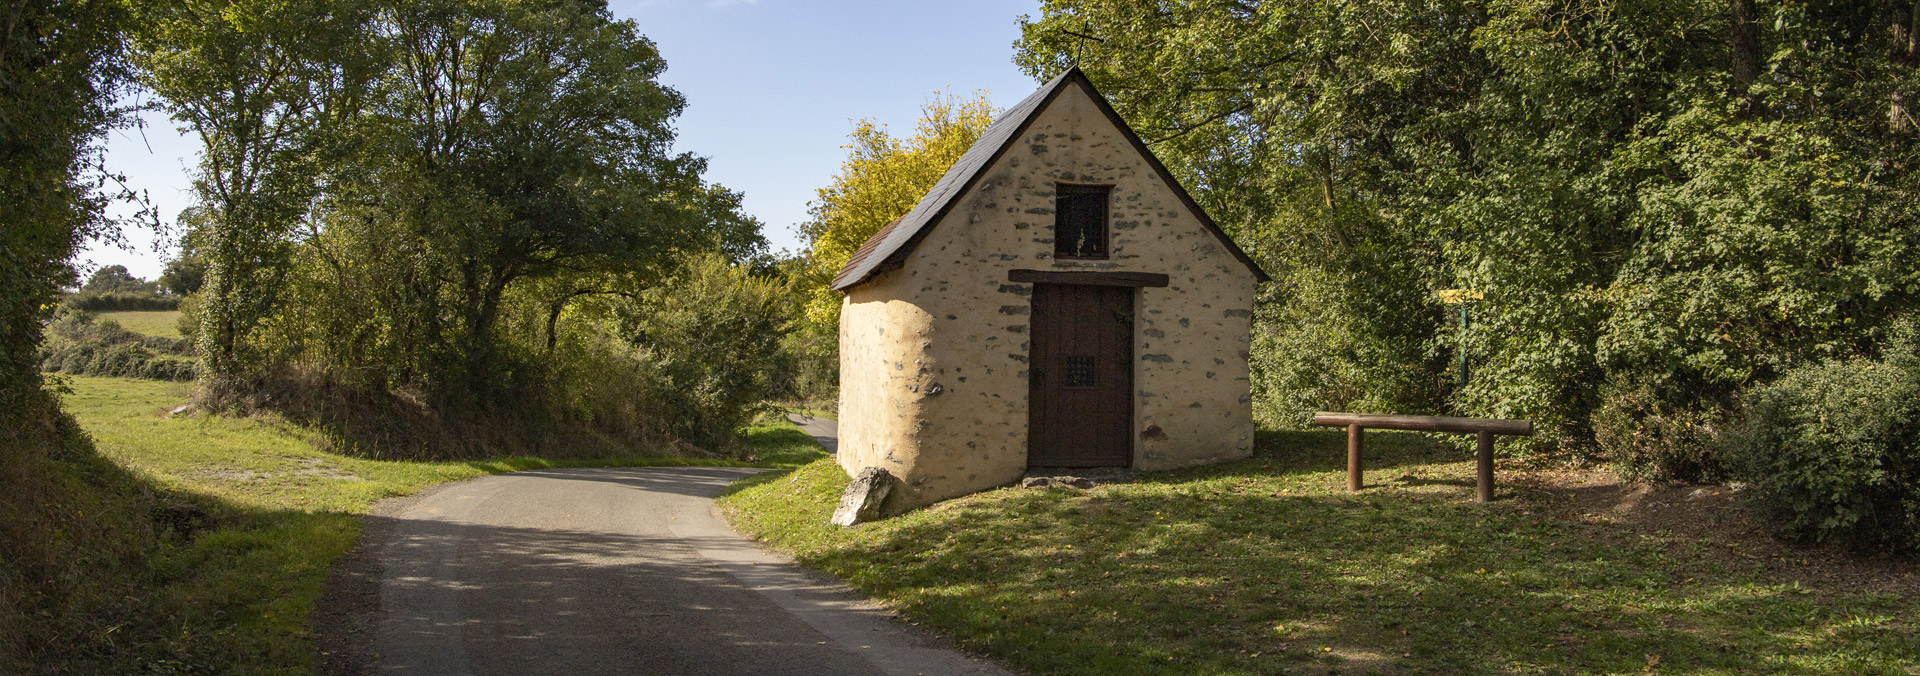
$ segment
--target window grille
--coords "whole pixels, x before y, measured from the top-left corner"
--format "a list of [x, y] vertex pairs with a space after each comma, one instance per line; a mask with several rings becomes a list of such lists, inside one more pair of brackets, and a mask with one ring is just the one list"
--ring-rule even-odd
[[1091, 388], [1095, 386], [1095, 359], [1091, 356], [1065, 356], [1065, 387], [1074, 388]]

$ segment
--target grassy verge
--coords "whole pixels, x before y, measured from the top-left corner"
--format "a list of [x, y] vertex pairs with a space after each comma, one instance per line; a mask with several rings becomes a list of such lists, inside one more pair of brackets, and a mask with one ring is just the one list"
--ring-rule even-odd
[[[150, 595], [139, 615], [113, 630], [121, 636], [92, 664], [104, 672], [279, 673], [312, 671], [314, 652], [309, 620], [331, 562], [350, 548], [359, 532], [359, 517], [379, 499], [411, 493], [436, 484], [500, 472], [561, 466], [626, 466], [748, 463], [660, 458], [560, 461], [521, 457], [477, 461], [423, 462], [370, 460], [324, 452], [303, 430], [263, 420], [201, 416], [168, 417], [167, 412], [185, 400], [187, 385], [133, 379], [74, 377], [64, 405], [92, 437], [101, 455], [181, 503], [168, 513], [190, 535], [166, 541], [134, 584]], [[747, 429], [746, 450], [762, 466], [798, 466], [823, 455], [810, 439], [789, 425], [772, 422]]]
[[1370, 481], [1385, 485], [1355, 495], [1344, 492], [1344, 437], [1336, 432], [1263, 435], [1256, 458], [1220, 466], [1155, 475], [1139, 483], [1086, 490], [1007, 488], [961, 498], [883, 522], [840, 531], [825, 525], [847, 477], [829, 461], [741, 483], [722, 502], [736, 526], [882, 599], [915, 620], [945, 631], [961, 643], [1040, 674], [1521, 673], [1805, 673], [1920, 674], [1920, 592], [1872, 584], [1802, 583], [1760, 558], [1729, 557], [1712, 543], [1567, 519], [1526, 498], [1483, 506], [1472, 503], [1472, 466], [1457, 453], [1410, 434], [1376, 433], [1369, 440]]
[[758, 466], [782, 468], [797, 468], [827, 457], [821, 447], [807, 434], [778, 415], [768, 415], [743, 430], [744, 457]]
[[180, 311], [176, 310], [166, 311], [122, 311], [97, 313], [99, 320], [113, 320], [123, 328], [138, 334], [168, 338], [181, 338], [178, 326]]

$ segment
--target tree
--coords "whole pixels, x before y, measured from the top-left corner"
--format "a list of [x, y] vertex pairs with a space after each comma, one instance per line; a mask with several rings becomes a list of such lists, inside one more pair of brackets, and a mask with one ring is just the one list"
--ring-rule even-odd
[[105, 215], [105, 206], [126, 194], [101, 165], [103, 132], [125, 119], [114, 103], [127, 85], [123, 36], [127, 10], [123, 3], [97, 0], [18, 0], [0, 3], [0, 673], [22, 673], [97, 670], [100, 662], [75, 659], [105, 653], [100, 644], [118, 625], [101, 619], [129, 608], [127, 589], [99, 583], [114, 577], [95, 573], [123, 566], [148, 552], [147, 508], [137, 485], [98, 454], [45, 386], [38, 365], [44, 323], [52, 313], [60, 286], [73, 278], [68, 261], [89, 238], [112, 238], [120, 225]]
[[385, 6], [372, 26], [391, 66], [370, 85], [367, 110], [354, 132], [363, 144], [331, 180], [308, 244], [315, 294], [309, 297], [331, 363], [362, 370], [377, 367], [382, 381], [418, 383], [448, 397], [469, 399], [494, 391], [514, 360], [503, 352], [500, 324], [516, 302], [537, 302], [550, 329], [572, 299], [612, 289], [614, 277], [656, 278], [671, 271], [686, 252], [721, 250], [743, 257], [764, 246], [756, 222], [739, 214], [739, 194], [701, 182], [703, 159], [670, 152], [673, 119], [685, 105], [679, 94], [656, 81], [666, 64], [631, 22], [613, 20], [602, 3], [562, 0], [520, 2], [446, 0]]
[[207, 268], [201, 311], [200, 352], [209, 375], [222, 382], [244, 377], [246, 368], [260, 365], [261, 355], [251, 336], [280, 300], [297, 230], [321, 188], [320, 173], [346, 134], [339, 130], [358, 113], [374, 50], [366, 41], [371, 10], [362, 3], [325, 0], [176, 0], [142, 5], [134, 44], [142, 83], [160, 96], [172, 118], [200, 136], [202, 147], [195, 187], [206, 222], [198, 231]]
[[112, 101], [126, 83], [122, 35], [125, 7], [113, 2], [19, 0], [0, 5], [0, 158], [0, 281], [0, 414], [43, 407], [26, 405], [41, 394], [37, 365], [42, 323], [52, 308], [60, 283], [69, 273], [66, 263], [82, 242], [91, 237], [111, 236], [117, 226], [104, 215], [111, 178], [100, 167], [100, 136], [121, 118]]
[[676, 276], [653, 288], [634, 290], [614, 306], [621, 335], [641, 350], [657, 369], [659, 400], [651, 403], [672, 412], [668, 419], [677, 437], [712, 449], [731, 444], [739, 427], [751, 421], [777, 385], [776, 378], [784, 369], [779, 344], [788, 321], [784, 282], [756, 275], [746, 266], [733, 264], [717, 253], [695, 256]]
[[809, 211], [810, 219], [799, 227], [809, 248], [794, 270], [803, 308], [790, 350], [799, 354], [804, 389], [816, 396], [833, 387], [830, 374], [837, 371], [837, 337], [840, 303], [838, 294], [827, 286], [859, 246], [885, 225], [910, 211], [979, 137], [997, 113], [983, 91], [968, 99], [948, 94], [924, 105], [912, 137], [893, 137], [885, 126], [868, 119], [857, 122], [845, 147], [849, 155], [828, 186], [819, 189]]
[[[1916, 144], [1903, 97], [1920, 88], [1912, 38], [1919, 17], [1911, 0], [1825, 5], [1657, 0], [1625, 3], [1287, 1], [1169, 5], [1138, 0], [1049, 1], [1025, 26], [1017, 60], [1038, 78], [1066, 68], [1078, 33], [1089, 29], [1107, 41], [1088, 49], [1081, 64], [1203, 203], [1277, 275], [1257, 311], [1255, 385], [1262, 411], [1285, 420], [1318, 407], [1532, 417], [1544, 432], [1534, 447], [1582, 451], [1654, 438], [1685, 445], [1689, 430], [1713, 430], [1739, 391], [1809, 359], [1872, 352], [1889, 319], [1916, 308], [1920, 279], [1904, 261], [1920, 244], [1914, 209]], [[1462, 286], [1486, 293], [1462, 336], [1432, 292]], [[1475, 365], [1469, 387], [1454, 389], [1453, 354], [1463, 342]]]
[[149, 285], [145, 280], [132, 276], [125, 266], [116, 264], [102, 267], [94, 272], [82, 287], [81, 291], [93, 293], [131, 292], [148, 291]]
[[591, 0], [435, 0], [427, 2], [262, 2], [255, 0], [184, 0], [152, 9], [140, 45], [146, 81], [166, 98], [169, 111], [203, 137], [201, 199], [177, 276], [184, 284], [195, 258], [205, 262], [201, 334], [210, 375], [228, 384], [256, 381], [295, 361], [369, 387], [419, 386], [451, 404], [481, 404], [512, 374], [530, 374], [515, 346], [541, 331], [501, 323], [544, 318], [546, 346], [553, 345], [562, 314], [575, 300], [670, 274], [688, 252], [720, 250], [742, 260], [765, 246], [755, 221], [739, 213], [739, 194], [702, 182], [703, 159], [670, 151], [673, 120], [685, 103], [656, 80], [666, 64], [631, 22], [613, 20], [603, 3]]
[[204, 285], [208, 266], [206, 260], [199, 252], [196, 243], [183, 237], [182, 249], [180, 253], [166, 263], [161, 275], [155, 283], [171, 294], [183, 296], [198, 292]]

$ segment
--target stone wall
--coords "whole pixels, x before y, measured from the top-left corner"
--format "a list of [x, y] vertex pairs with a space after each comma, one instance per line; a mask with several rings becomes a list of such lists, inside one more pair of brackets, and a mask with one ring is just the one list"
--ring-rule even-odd
[[[866, 466], [881, 466], [906, 482], [895, 509], [916, 506], [1012, 482], [1026, 469], [1027, 377], [1031, 285], [1007, 282], [1010, 269], [1131, 271], [1169, 274], [1170, 286], [1136, 291], [1134, 467], [1156, 470], [1244, 457], [1251, 453], [1253, 432], [1247, 360], [1255, 276], [1196, 218], [1079, 86], [1060, 93], [907, 258], [906, 264], [849, 290], [842, 312], [840, 462], [851, 474]], [[1053, 260], [1052, 230], [1055, 183], [1112, 184], [1110, 259], [1103, 261]]]

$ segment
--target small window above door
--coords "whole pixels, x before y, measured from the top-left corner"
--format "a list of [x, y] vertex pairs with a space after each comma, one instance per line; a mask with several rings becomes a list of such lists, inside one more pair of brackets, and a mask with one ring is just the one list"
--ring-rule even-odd
[[1057, 184], [1054, 237], [1056, 259], [1086, 259], [1103, 260], [1109, 257], [1108, 205], [1112, 186]]

